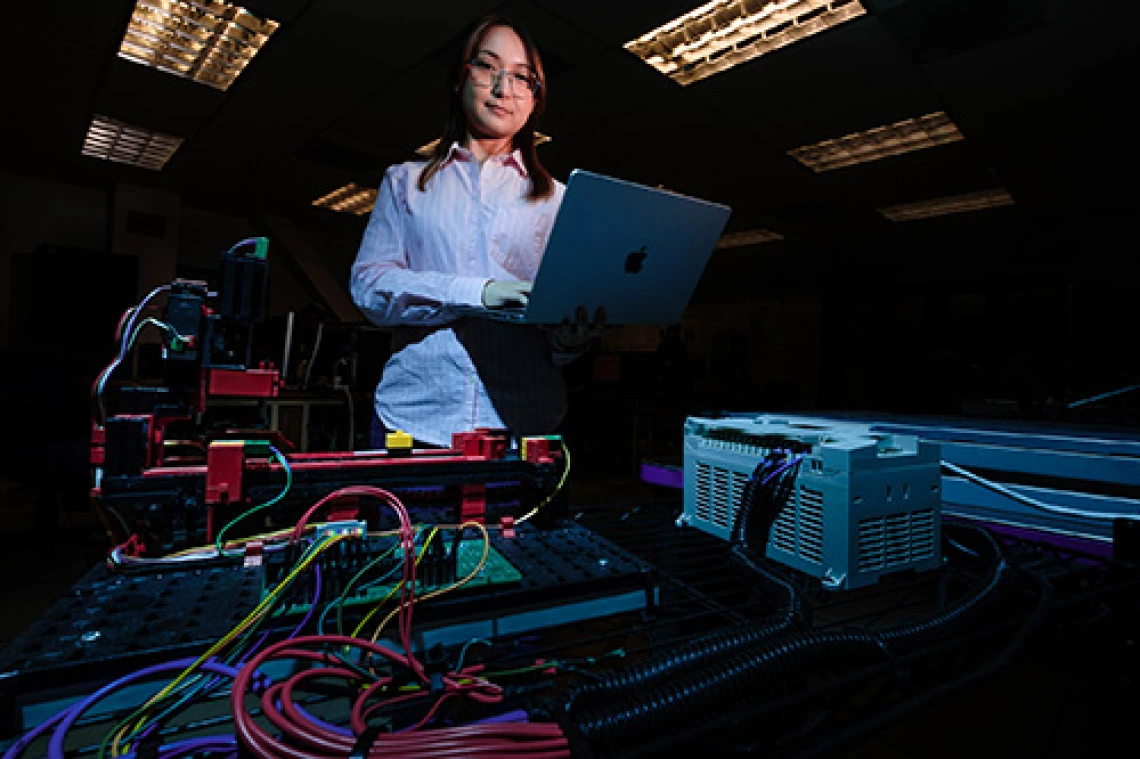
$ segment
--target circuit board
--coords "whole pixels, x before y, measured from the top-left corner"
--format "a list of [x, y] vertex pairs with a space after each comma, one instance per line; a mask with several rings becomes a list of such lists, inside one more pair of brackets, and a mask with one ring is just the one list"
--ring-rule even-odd
[[[282, 614], [300, 614], [309, 612], [315, 599], [319, 605], [337, 601], [345, 607], [380, 603], [399, 594], [405, 551], [397, 546], [395, 538], [367, 538], [344, 541], [325, 552], [314, 561], [318, 572], [305, 572], [296, 579], [285, 593]], [[487, 558], [479, 569], [486, 543], [478, 539], [461, 540], [456, 546], [448, 537], [428, 542], [426, 549], [422, 542], [413, 548], [417, 558], [416, 594], [421, 596], [429, 592], [451, 588], [478, 569], [478, 573], [455, 591], [460, 593], [490, 586], [506, 586], [518, 584], [523, 574], [494, 547], [487, 547]], [[268, 597], [282, 581], [287, 579], [297, 559], [295, 554], [281, 552], [267, 557], [261, 599]]]
[[[120, 675], [175, 658], [194, 657], [240, 626], [271, 589], [295, 569], [305, 547], [292, 556], [286, 550], [266, 550], [261, 564], [183, 564], [119, 572], [104, 562], [97, 563], [33, 625], [0, 653], [0, 743], [15, 729], [31, 726]], [[518, 524], [513, 539], [491, 530], [491, 550], [482, 573], [463, 586], [416, 605], [412, 642], [417, 651], [436, 645], [458, 646], [475, 637], [495, 639], [609, 618], [628, 612], [650, 612], [658, 606], [658, 581], [653, 568], [617, 544], [574, 522], [562, 522], [548, 529]], [[376, 537], [374, 545], [360, 539], [342, 540], [322, 557], [310, 566], [322, 572], [316, 613], [302, 623], [303, 614], [289, 614], [289, 621], [304, 625], [305, 633], [319, 633], [321, 612], [328, 628], [340, 625], [335, 604], [357, 571], [395, 546], [394, 537]], [[272, 612], [279, 620], [283, 605], [307, 614], [316, 595], [315, 571], [301, 570]], [[344, 623], [356, 625], [401, 578], [399, 569], [390, 577], [344, 603]], [[430, 546], [417, 565], [417, 596], [421, 601], [432, 588], [451, 587], [438, 576], [438, 562]], [[455, 573], [460, 581], [479, 563], [484, 542], [469, 531], [460, 545]], [[384, 559], [386, 572], [399, 567], [403, 559], [397, 548]], [[443, 530], [431, 544], [454, 541], [454, 531]], [[342, 560], [355, 570], [327, 571], [331, 562]], [[381, 612], [393, 610], [398, 604], [398, 588]], [[371, 572], [356, 581], [362, 585], [385, 575]], [[418, 558], [429, 530], [418, 538], [414, 549]], [[295, 625], [283, 624], [280, 635]]]

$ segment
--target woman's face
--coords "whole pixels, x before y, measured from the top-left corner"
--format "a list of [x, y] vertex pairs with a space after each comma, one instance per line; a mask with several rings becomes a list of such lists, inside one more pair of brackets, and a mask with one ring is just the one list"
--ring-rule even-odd
[[[481, 72], [470, 71], [464, 81], [462, 99], [469, 135], [472, 139], [511, 139], [525, 125], [534, 107], [533, 93], [518, 83], [514, 74], [525, 74], [531, 71], [525, 46], [517, 34], [510, 27], [497, 26], [492, 28], [475, 51], [474, 58], [482, 68]], [[497, 72], [504, 72], [482, 86], [474, 81], [477, 73], [486, 75], [488, 63]]]

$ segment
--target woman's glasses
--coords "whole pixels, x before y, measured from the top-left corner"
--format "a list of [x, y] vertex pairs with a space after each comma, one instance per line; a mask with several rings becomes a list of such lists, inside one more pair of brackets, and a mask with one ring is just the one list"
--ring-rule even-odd
[[492, 87], [498, 84], [504, 93], [517, 98], [533, 97], [537, 93], [541, 83], [535, 74], [527, 70], [511, 71], [500, 67], [491, 61], [477, 57], [467, 62], [472, 83], [478, 87]]

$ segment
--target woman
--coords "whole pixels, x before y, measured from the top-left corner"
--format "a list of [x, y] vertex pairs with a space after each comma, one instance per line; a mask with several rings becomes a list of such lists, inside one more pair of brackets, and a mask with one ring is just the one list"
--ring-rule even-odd
[[456, 306], [495, 308], [525, 304], [565, 188], [539, 163], [534, 144], [535, 124], [546, 102], [546, 84], [539, 52], [525, 31], [503, 16], [491, 16], [477, 23], [468, 37], [454, 74], [448, 124], [430, 159], [388, 168], [352, 271], [351, 291], [358, 308], [375, 324], [393, 327], [393, 352], [376, 392], [373, 447], [383, 447], [385, 430], [402, 430], [425, 444], [449, 446], [452, 433], [479, 427], [506, 429], [518, 435], [551, 432], [565, 412], [565, 388], [560, 367], [586, 348], [592, 333], [580, 327], [547, 333], [536, 328], [456, 315]]

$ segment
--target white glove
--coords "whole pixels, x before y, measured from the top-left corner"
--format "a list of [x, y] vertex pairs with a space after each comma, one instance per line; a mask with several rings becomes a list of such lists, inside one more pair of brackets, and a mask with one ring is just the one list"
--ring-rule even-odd
[[493, 309], [511, 306], [523, 306], [527, 304], [533, 283], [528, 281], [501, 281], [492, 279], [487, 282], [482, 293], [482, 302], [484, 307]]

